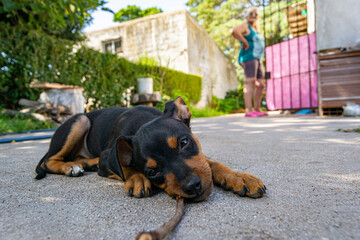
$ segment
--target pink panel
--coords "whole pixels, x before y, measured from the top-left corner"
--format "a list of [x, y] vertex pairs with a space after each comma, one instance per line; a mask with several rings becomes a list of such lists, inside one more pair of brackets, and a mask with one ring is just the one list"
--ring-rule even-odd
[[289, 42], [287, 41], [280, 43], [280, 47], [281, 61], [281, 76], [289, 76], [290, 74], [289, 57]]
[[274, 100], [273, 95], [274, 97], [273, 92], [274, 88], [273, 87], [273, 79], [268, 79], [266, 87], [266, 101], [268, 110], [275, 110]]
[[273, 46], [273, 62], [274, 62], [273, 66], [273, 70], [272, 74], [274, 74], [270, 77], [274, 78], [278, 78], [281, 77], [281, 73], [280, 56], [280, 44], [276, 44], [274, 45]]
[[284, 109], [291, 109], [317, 107], [318, 106], [317, 83], [317, 55], [313, 53], [316, 51], [316, 33], [311, 33], [313, 34], [303, 36], [270, 46], [265, 48], [266, 56], [266, 71], [271, 72], [271, 79], [268, 79], [267, 84], [267, 92], [266, 96], [267, 106], [269, 110]]
[[291, 107], [291, 103], [290, 86], [290, 76], [285, 76], [287, 77], [282, 77], [282, 81], [283, 97], [283, 109], [290, 109]]
[[272, 65], [272, 46], [268, 47], [267, 46], [265, 50], [266, 60], [266, 71], [269, 72], [273, 72]]
[[309, 71], [309, 42], [308, 35], [302, 35], [304, 36], [299, 37], [299, 45], [300, 53], [299, 51], [300, 59], [300, 73], [304, 73]]
[[299, 75], [296, 74], [291, 76], [291, 100], [292, 106], [291, 106], [293, 109], [298, 108], [300, 108], [300, 98], [299, 81]]
[[299, 68], [298, 63], [299, 65], [298, 47], [298, 38], [294, 38], [294, 39], [289, 40], [290, 54], [290, 72], [293, 76], [293, 74], [298, 74], [299, 72]]
[[313, 71], [317, 70], [317, 54], [313, 52], [316, 52], [316, 35], [317, 34], [313, 33], [309, 35], [310, 49], [310, 70]]
[[310, 108], [310, 76], [309, 72], [305, 72], [300, 75], [301, 99], [301, 108]]
[[275, 92], [274, 96], [275, 94], [274, 104], [276, 109], [282, 109], [282, 94], [281, 87], [282, 89], [281, 83], [281, 79], [279, 78], [275, 78], [274, 81], [274, 88]]

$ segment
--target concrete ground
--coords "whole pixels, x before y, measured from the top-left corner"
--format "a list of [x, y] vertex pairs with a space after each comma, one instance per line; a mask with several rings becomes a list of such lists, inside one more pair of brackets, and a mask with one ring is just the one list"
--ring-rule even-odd
[[[196, 119], [192, 121], [192, 128], [202, 144], [203, 152], [214, 160], [220, 161], [238, 171], [245, 171], [260, 177], [268, 188], [266, 196], [260, 199], [243, 198], [216, 187], [207, 200], [199, 203], [186, 203], [184, 217], [169, 239], [360, 239], [360, 134], [340, 132], [336, 129], [354, 129], [360, 126], [360, 118], [318, 118], [314, 116], [296, 116], [284, 117], [274, 116], [252, 119], [245, 118], [240, 114], [204, 119]], [[123, 183], [115, 180], [100, 177], [95, 173], [88, 173], [84, 176], [77, 178], [49, 174], [44, 180], [35, 181], [34, 168], [48, 148], [49, 140], [38, 140], [0, 145], [0, 239], [134, 239], [138, 231], [155, 229], [160, 226], [175, 213], [176, 202], [164, 193], [160, 193], [150, 198], [137, 199], [129, 197], [124, 193]]]

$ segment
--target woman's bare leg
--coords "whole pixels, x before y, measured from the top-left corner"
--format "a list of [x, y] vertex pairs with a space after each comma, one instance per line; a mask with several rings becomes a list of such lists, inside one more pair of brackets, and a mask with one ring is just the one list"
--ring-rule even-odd
[[[258, 112], [260, 112], [261, 102], [264, 88], [265, 84], [265, 79], [257, 79], [253, 82], [255, 82], [255, 86], [254, 101], [254, 110]], [[246, 103], [245, 104], [246, 106]]]
[[254, 84], [256, 79], [254, 78], [245, 78], [245, 85], [243, 90], [244, 96], [245, 109], [245, 113], [248, 113], [252, 112], [252, 99], [254, 91]]

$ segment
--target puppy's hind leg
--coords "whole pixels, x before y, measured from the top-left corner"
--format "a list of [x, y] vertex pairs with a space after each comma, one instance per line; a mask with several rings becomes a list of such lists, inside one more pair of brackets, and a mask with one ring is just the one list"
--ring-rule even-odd
[[73, 161], [76, 159], [69, 159], [69, 156], [76, 156], [77, 151], [82, 147], [84, 143], [84, 139], [90, 127], [90, 122], [88, 118], [84, 115], [75, 115], [68, 123], [66, 122], [62, 125], [54, 135], [49, 148], [48, 157], [41, 165], [47, 172], [59, 174], [63, 174], [69, 176], [79, 176], [83, 175], [84, 171], [84, 166], [83, 162], [79, 161]]

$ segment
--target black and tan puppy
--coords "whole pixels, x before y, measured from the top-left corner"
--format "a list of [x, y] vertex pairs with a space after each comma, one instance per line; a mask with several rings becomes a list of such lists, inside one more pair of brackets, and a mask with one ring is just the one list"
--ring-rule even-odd
[[141, 106], [130, 108], [112, 107], [94, 111], [86, 114], [78, 114], [69, 119], [57, 129], [52, 138], [49, 149], [36, 168], [37, 175], [35, 179], [41, 179], [48, 173], [63, 174], [69, 176], [81, 176], [86, 171], [97, 170], [99, 175], [125, 181], [125, 191], [135, 197], [151, 196], [157, 188], [165, 190], [171, 196], [180, 196], [197, 201], [201, 201], [207, 198], [212, 191], [214, 183], [219, 185], [240, 195], [255, 198], [262, 197], [265, 192], [265, 187], [260, 179], [250, 174], [234, 172], [223, 164], [212, 161], [203, 154], [199, 142], [190, 129], [190, 121], [191, 113], [182, 98], [179, 97], [173, 101], [166, 103], [164, 113], [155, 108]]

